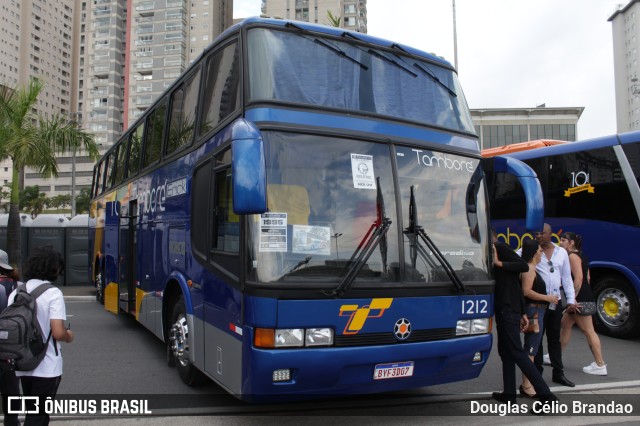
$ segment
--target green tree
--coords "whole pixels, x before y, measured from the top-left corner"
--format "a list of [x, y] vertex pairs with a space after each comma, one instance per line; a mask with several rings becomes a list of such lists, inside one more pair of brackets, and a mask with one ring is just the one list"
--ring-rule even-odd
[[[11, 183], [6, 184], [8, 185], [3, 185], [0, 189], [0, 202], [2, 202], [2, 208], [4, 209], [5, 213], [8, 212], [8, 208], [9, 206], [8, 202], [10, 199], [10, 195]], [[7, 201], [6, 203], [3, 201]]]
[[327, 10], [327, 17], [329, 25], [330, 26], [336, 27], [340, 27], [341, 25], [341, 19], [340, 15], [333, 15], [333, 13], [329, 10]]
[[90, 188], [82, 188], [79, 195], [76, 198], [76, 212], [79, 214], [85, 213], [89, 213], [90, 203], [91, 198], [90, 195]]
[[37, 197], [31, 199], [26, 207], [28, 212], [30, 213], [32, 218], [36, 217], [41, 213], [42, 213], [49, 200], [44, 193], [39, 193]]
[[26, 209], [31, 203], [31, 201], [39, 197], [40, 192], [38, 184], [33, 186], [26, 186], [23, 190], [19, 191], [19, 211]]
[[69, 205], [71, 204], [71, 195], [69, 194], [60, 194], [48, 199], [47, 202], [47, 207], [50, 208], [56, 208], [54, 209], [64, 208]]
[[10, 260], [17, 265], [21, 264], [21, 251], [18, 177], [26, 167], [32, 167], [45, 177], [57, 176], [58, 170], [55, 154], [83, 150], [91, 158], [97, 160], [99, 152], [93, 136], [81, 129], [76, 121], [59, 115], [49, 119], [35, 115], [36, 102], [44, 84], [40, 79], [33, 79], [24, 87], [18, 86], [14, 88], [0, 85], [0, 159], [11, 158], [13, 170], [10, 205], [7, 232], [7, 249]]

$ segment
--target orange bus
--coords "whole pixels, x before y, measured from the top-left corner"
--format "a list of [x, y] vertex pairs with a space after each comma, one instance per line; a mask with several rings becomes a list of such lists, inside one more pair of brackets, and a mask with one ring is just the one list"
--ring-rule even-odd
[[546, 139], [540, 139], [536, 140], [518, 143], [486, 149], [481, 152], [482, 156], [486, 158], [506, 154], [522, 151], [544, 147], [568, 143], [567, 141], [554, 140]]

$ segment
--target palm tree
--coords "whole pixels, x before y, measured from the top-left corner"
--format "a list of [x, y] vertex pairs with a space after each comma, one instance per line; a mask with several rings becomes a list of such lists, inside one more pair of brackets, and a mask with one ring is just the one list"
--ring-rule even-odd
[[340, 27], [341, 21], [341, 17], [338, 15], [333, 15], [333, 13], [329, 10], [327, 10], [327, 18], [330, 26], [336, 27]]
[[25, 167], [32, 167], [45, 177], [57, 176], [58, 170], [55, 154], [72, 151], [84, 150], [90, 158], [98, 160], [99, 152], [93, 136], [80, 128], [78, 122], [59, 115], [49, 119], [35, 115], [35, 104], [44, 84], [41, 80], [32, 79], [26, 87], [9, 88], [5, 86], [0, 86], [0, 159], [11, 158], [13, 167], [10, 203], [7, 231], [7, 251], [10, 259], [14, 264], [21, 265], [21, 250], [19, 205], [19, 177]]

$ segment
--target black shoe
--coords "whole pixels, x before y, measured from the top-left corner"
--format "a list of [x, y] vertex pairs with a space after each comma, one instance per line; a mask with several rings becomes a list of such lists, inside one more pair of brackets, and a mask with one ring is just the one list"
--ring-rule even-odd
[[559, 375], [554, 375], [551, 380], [555, 383], [561, 384], [561, 385], [569, 387], [575, 387], [575, 383], [572, 382], [565, 377], [563, 373]]
[[538, 395], [534, 393], [533, 395], [526, 393], [522, 385], [520, 385], [519, 389], [519, 393], [521, 397], [524, 397], [532, 399], [536, 399], [538, 396]]
[[497, 401], [501, 403], [509, 403], [516, 404], [516, 399], [515, 395], [508, 395], [502, 392], [493, 392], [492, 394], [492, 398]]

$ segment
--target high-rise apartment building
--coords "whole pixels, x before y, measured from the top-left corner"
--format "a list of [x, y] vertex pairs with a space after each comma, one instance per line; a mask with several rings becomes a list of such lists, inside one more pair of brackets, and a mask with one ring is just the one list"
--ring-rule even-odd
[[616, 107], [616, 116], [617, 132], [626, 132], [640, 129], [640, 1], [633, 0], [623, 6], [619, 6], [617, 10], [607, 20], [612, 23], [614, 64], [614, 76]]
[[78, 110], [82, 115], [85, 127], [96, 134], [98, 142], [107, 147], [112, 145], [126, 128], [141, 115], [151, 104], [202, 51], [220, 33], [232, 23], [232, 0], [94, 0], [81, 2], [79, 52], [81, 73], [78, 82]]
[[[213, 39], [232, 23], [233, 0], [59, 0], [51, 3], [65, 3], [74, 6], [75, 25], [73, 35], [73, 45], [75, 72], [72, 89], [72, 104], [68, 112], [71, 119], [79, 121], [84, 129], [94, 134], [102, 153], [115, 143], [121, 135], [204, 49]], [[49, 196], [70, 192], [73, 185], [76, 195], [81, 188], [91, 186], [93, 162], [80, 152], [75, 155], [69, 154], [58, 159], [60, 178], [44, 180], [36, 173], [26, 173], [25, 186], [37, 185]], [[41, 3], [37, 1], [21, 3]]]
[[[12, 87], [28, 85], [31, 78], [37, 77], [45, 83], [35, 106], [35, 113], [47, 118], [57, 114], [68, 115], [72, 110], [73, 52], [73, 0], [0, 0], [0, 84]], [[0, 166], [1, 173], [0, 186], [7, 185], [11, 181], [12, 166], [10, 161], [4, 161]], [[25, 177], [40, 177], [32, 170], [25, 170]], [[42, 190], [46, 192], [51, 189], [50, 181], [41, 185]]]
[[56, 114], [68, 114], [71, 110], [73, 14], [72, 10], [73, 0], [0, 0], [0, 83], [13, 87], [17, 85], [27, 85], [32, 77], [37, 77], [46, 83], [36, 104], [37, 112], [48, 118]]
[[358, 32], [367, 33], [367, 0], [262, 0], [262, 14], [268, 16], [283, 18], [327, 25], [332, 25], [328, 16], [328, 11], [335, 17], [340, 17], [340, 26], [346, 29], [353, 30]]

